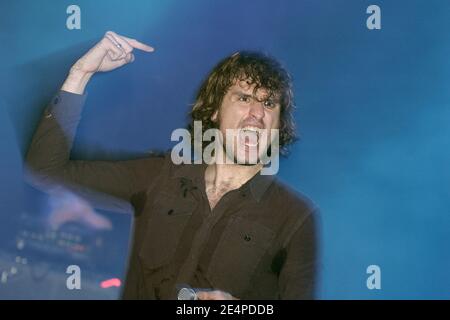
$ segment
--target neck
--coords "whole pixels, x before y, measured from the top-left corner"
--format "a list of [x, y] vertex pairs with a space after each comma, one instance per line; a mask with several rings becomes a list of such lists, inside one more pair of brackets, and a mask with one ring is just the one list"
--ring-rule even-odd
[[263, 164], [251, 165], [225, 164], [212, 164], [207, 167], [205, 174], [205, 181], [207, 185], [210, 185], [215, 187], [228, 186], [232, 189], [236, 189], [243, 185], [261, 170]]

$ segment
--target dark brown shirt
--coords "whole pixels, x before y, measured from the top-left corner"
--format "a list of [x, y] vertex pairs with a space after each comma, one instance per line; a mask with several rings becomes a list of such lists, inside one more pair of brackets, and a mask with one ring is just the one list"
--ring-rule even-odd
[[86, 96], [60, 91], [45, 110], [27, 154], [27, 163], [33, 174], [31, 180], [36, 185], [44, 188], [56, 183], [71, 186], [80, 186], [109, 194], [130, 201], [135, 210], [135, 228], [129, 268], [123, 297], [127, 299], [176, 299], [176, 285], [187, 284], [195, 288], [211, 288], [223, 290], [240, 299], [314, 299], [317, 262], [317, 210], [311, 201], [280, 182], [273, 176], [256, 175], [241, 187], [226, 193], [211, 211], [205, 190], [204, 172], [207, 166], [190, 164], [173, 165], [170, 155], [123, 161], [90, 161], [70, 160], [70, 152]]

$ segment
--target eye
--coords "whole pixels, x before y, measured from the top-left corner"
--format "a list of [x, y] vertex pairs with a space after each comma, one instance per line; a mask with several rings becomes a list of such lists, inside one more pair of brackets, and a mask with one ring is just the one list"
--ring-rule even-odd
[[275, 103], [273, 101], [269, 100], [265, 100], [263, 103], [264, 106], [270, 109], [275, 107]]
[[244, 102], [248, 102], [250, 101], [250, 97], [242, 95], [241, 97], [240, 95], [238, 100]]

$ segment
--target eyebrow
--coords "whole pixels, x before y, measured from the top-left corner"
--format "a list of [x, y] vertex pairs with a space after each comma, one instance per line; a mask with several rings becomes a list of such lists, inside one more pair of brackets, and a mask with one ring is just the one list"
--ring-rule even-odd
[[[253, 94], [246, 93], [238, 89], [233, 89], [231, 93], [233, 95], [238, 95], [248, 97], [255, 97], [255, 95]], [[264, 101], [269, 101], [273, 103], [280, 103], [280, 99], [273, 95], [265, 99], [261, 100], [261, 102]]]
[[249, 94], [242, 91], [238, 89], [234, 89], [231, 93], [231, 94], [235, 94], [247, 96], [253, 96], [253, 94]]

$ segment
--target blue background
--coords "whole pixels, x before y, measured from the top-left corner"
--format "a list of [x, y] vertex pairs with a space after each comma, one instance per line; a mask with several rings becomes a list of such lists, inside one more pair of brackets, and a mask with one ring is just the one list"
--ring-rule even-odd
[[[339, 1], [333, 0], [309, 1], [172, 1], [58, 1], [3, 1], [0, 5], [0, 37], [1, 49], [0, 88], [3, 101], [0, 107], [2, 131], [11, 128], [1, 141], [1, 199], [3, 217], [18, 209], [17, 200], [21, 194], [19, 157], [24, 154], [43, 108], [62, 83], [71, 65], [109, 29], [153, 45], [157, 50], [151, 54], [137, 52], [135, 62], [111, 73], [95, 75], [88, 87], [88, 100], [73, 153], [74, 158], [99, 159], [124, 158], [158, 148], [169, 149], [171, 131], [186, 124], [186, 114], [194, 100], [195, 91], [207, 73], [221, 58], [241, 49], [255, 49], [270, 53], [282, 61], [294, 77], [297, 107], [296, 116], [302, 140], [293, 148], [291, 156], [281, 162], [280, 178], [313, 199], [321, 208], [323, 269], [321, 274], [320, 299], [450, 299], [450, 293], [450, 99], [450, 2], [442, 0], [424, 1]], [[67, 30], [66, 25], [66, 7], [74, 3], [81, 7], [81, 30]], [[366, 9], [371, 3], [381, 6], [382, 30], [368, 30]], [[381, 290], [368, 290], [366, 269], [370, 264], [380, 265], [382, 275]]]

